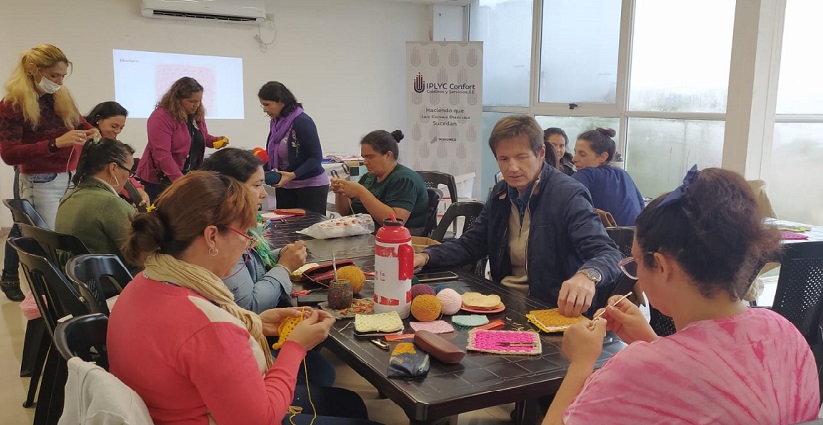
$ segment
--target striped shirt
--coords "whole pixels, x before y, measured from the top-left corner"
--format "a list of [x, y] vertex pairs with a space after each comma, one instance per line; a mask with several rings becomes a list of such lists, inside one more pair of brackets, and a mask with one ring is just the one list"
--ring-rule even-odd
[[807, 342], [790, 322], [770, 310], [753, 308], [744, 313], [723, 319], [694, 322], [672, 336], [661, 338], [651, 343], [636, 342], [620, 352], [589, 378], [577, 398], [564, 413], [564, 424], [680, 424], [769, 425], [794, 424], [816, 418], [820, 407], [818, 379], [814, 358]]

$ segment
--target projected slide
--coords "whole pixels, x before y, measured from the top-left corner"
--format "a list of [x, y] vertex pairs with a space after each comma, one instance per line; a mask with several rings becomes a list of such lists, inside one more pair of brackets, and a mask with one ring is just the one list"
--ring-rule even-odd
[[238, 58], [121, 50], [114, 49], [113, 56], [115, 91], [116, 101], [122, 104], [129, 112], [129, 117], [140, 118], [147, 118], [155, 108], [156, 103], [177, 79], [184, 76], [195, 78], [204, 88], [203, 103], [207, 113], [207, 119], [244, 119], [243, 76], [242, 59]]

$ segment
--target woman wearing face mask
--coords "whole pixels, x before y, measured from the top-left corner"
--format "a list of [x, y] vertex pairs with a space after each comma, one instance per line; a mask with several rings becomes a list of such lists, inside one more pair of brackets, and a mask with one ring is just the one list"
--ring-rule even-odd
[[577, 171], [572, 177], [582, 183], [590, 192], [594, 207], [611, 213], [619, 226], [633, 226], [636, 218], [645, 205], [642, 195], [629, 174], [622, 169], [609, 165], [615, 155], [616, 145], [613, 139], [616, 133], [613, 129], [598, 128], [580, 134], [575, 145], [575, 154], [573, 158]]
[[[99, 136], [99, 132], [83, 119], [69, 91], [62, 85], [71, 64], [64, 53], [53, 45], [43, 44], [24, 51], [5, 86], [7, 94], [0, 102], [0, 156], [7, 165], [19, 167], [19, 198], [28, 200], [49, 226], [53, 229], [59, 201], [68, 189], [71, 172], [75, 170], [83, 143], [90, 138]], [[12, 299], [19, 299], [19, 281], [15, 267], [4, 267], [1, 289]], [[18, 232], [9, 236], [19, 236]]]
[[205, 120], [205, 109], [202, 104], [204, 88], [193, 77], [182, 77], [175, 82], [156, 105], [156, 109], [147, 120], [148, 143], [135, 174], [142, 181], [149, 196], [153, 201], [172, 182], [178, 179], [191, 170], [197, 170], [202, 163], [206, 147], [214, 148], [214, 142], [226, 137], [209, 135]]
[[[101, 102], [93, 108], [86, 117], [87, 121], [99, 130], [103, 138], [118, 139], [118, 136], [124, 128], [128, 112], [123, 106], [113, 101]], [[136, 178], [132, 177], [126, 185], [131, 184], [140, 195], [141, 199], [135, 200], [131, 200], [125, 186], [120, 192], [120, 196], [141, 206], [148, 206], [150, 201], [148, 194], [145, 191], [143, 186]]]
[[321, 163], [323, 156], [316, 125], [309, 115], [303, 111], [302, 104], [298, 102], [292, 92], [280, 82], [270, 81], [261, 87], [258, 93], [259, 100], [264, 112], [271, 117], [270, 132], [267, 139], [268, 169], [277, 170], [278, 176], [271, 172], [267, 173], [266, 183], [276, 187], [276, 200], [278, 208], [302, 208], [326, 215], [329, 178]]
[[[57, 232], [74, 235], [81, 240], [92, 253], [101, 254], [116, 254], [126, 262], [120, 250], [127, 237], [130, 218], [135, 212], [131, 205], [119, 197], [118, 193], [130, 177], [134, 151], [130, 146], [114, 139], [104, 138], [96, 142], [91, 140], [86, 143], [81, 153], [76, 173], [73, 178], [74, 186], [61, 201], [57, 213], [55, 228]], [[130, 267], [133, 274], [140, 268]]]

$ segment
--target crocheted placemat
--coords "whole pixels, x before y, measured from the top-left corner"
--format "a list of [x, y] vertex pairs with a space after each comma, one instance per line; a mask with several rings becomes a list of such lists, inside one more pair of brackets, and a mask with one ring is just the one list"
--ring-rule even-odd
[[542, 353], [542, 345], [538, 333], [531, 331], [512, 331], [474, 329], [469, 332], [469, 336], [467, 348], [469, 350], [500, 354], [515, 354], [536, 355]]
[[468, 329], [477, 326], [483, 325], [489, 322], [487, 316], [483, 315], [453, 315], [452, 318], [452, 324], [461, 328]]
[[355, 331], [359, 333], [380, 332], [396, 332], [403, 329], [403, 324], [399, 314], [395, 311], [391, 311], [386, 313], [372, 314], [356, 314], [354, 321]]
[[410, 322], [409, 325], [416, 333], [416, 331], [425, 330], [437, 334], [454, 332], [454, 327], [450, 324], [442, 320], [436, 320], [438, 321], [426, 322]]
[[567, 317], [560, 314], [558, 308], [552, 308], [554, 309], [532, 310], [526, 315], [527, 320], [535, 325], [540, 331], [549, 333], [565, 331], [570, 326], [575, 323], [586, 320], [588, 319], [581, 315], [577, 317]]

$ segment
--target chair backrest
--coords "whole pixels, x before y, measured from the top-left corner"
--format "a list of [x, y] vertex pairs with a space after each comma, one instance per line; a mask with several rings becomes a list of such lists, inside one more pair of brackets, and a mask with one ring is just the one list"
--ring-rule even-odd
[[[447, 173], [436, 171], [418, 171], [418, 174], [422, 177], [428, 188], [433, 188], [438, 189], [440, 185], [445, 185], [447, 188], [451, 202], [458, 202], [458, 194], [456, 181], [453, 175]], [[441, 192], [441, 194], [441, 200], [443, 197]]]
[[43, 250], [38, 242], [31, 238], [23, 237], [8, 240], [9, 244], [19, 253], [20, 266], [30, 286], [34, 300], [40, 311], [49, 332], [53, 337], [55, 328], [58, 320], [68, 315], [77, 316], [91, 313], [80, 295], [63, 274], [44, 254]]
[[112, 254], [85, 254], [71, 258], [66, 265], [66, 274], [82, 294], [84, 287], [91, 293], [103, 312], [107, 312], [106, 302], [107, 298], [122, 292], [123, 288], [134, 278], [117, 256]]
[[464, 220], [461, 235], [470, 229], [476, 219], [480, 214], [484, 207], [483, 203], [475, 201], [466, 201], [464, 202], [455, 202], [451, 204], [438, 224], [432, 233], [430, 237], [435, 240], [442, 242], [446, 232], [452, 223], [456, 221], [458, 217], [464, 217]]
[[108, 318], [106, 314], [95, 313], [74, 317], [57, 325], [55, 331], [55, 345], [58, 351], [64, 359], [68, 360], [73, 357], [79, 357], [85, 361], [95, 363], [108, 371], [108, 363], [106, 345]]
[[19, 226], [21, 232], [24, 237], [31, 238], [37, 241], [43, 249], [48, 259], [53, 263], [62, 271], [69, 259], [75, 256], [90, 253], [84, 244], [76, 237], [72, 235], [58, 233], [47, 229], [22, 224]]
[[439, 189], [433, 188], [427, 188], [428, 197], [427, 220], [422, 236], [428, 237], [434, 229], [437, 223], [437, 212], [439, 203], [442, 197], [442, 193]]
[[819, 324], [823, 310], [823, 242], [798, 242], [785, 245], [780, 260], [781, 268], [772, 309], [786, 318], [794, 324], [810, 344], [821, 343], [821, 329]]
[[48, 225], [28, 200], [22, 199], [4, 199], [3, 202], [6, 207], [11, 211], [13, 220], [15, 223], [28, 225], [48, 229]]

